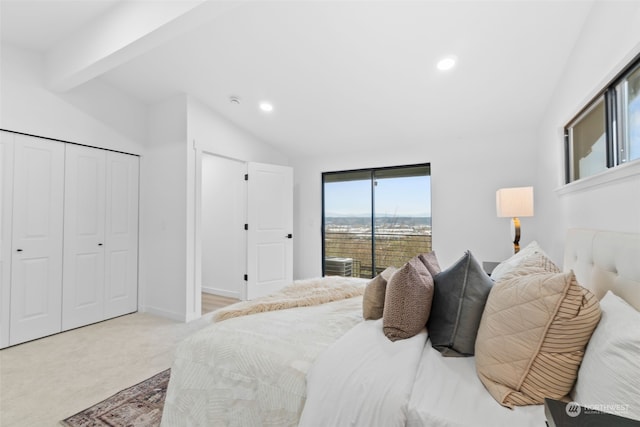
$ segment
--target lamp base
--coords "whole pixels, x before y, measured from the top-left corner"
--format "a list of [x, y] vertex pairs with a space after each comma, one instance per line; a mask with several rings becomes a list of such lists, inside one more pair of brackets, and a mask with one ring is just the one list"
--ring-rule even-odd
[[520, 238], [520, 222], [519, 218], [515, 217], [512, 218], [513, 228], [513, 232], [512, 236], [514, 240], [513, 239], [514, 250], [514, 254], [519, 252], [520, 248], [519, 244]]

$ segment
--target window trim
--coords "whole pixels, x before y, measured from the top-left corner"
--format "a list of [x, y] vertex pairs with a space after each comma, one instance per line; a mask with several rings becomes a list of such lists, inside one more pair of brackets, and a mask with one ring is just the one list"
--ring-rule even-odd
[[635, 160], [615, 166], [599, 173], [573, 181], [563, 185], [555, 190], [556, 194], [563, 195], [587, 189], [594, 187], [606, 185], [613, 182], [622, 180], [640, 175], [640, 159], [635, 159]]

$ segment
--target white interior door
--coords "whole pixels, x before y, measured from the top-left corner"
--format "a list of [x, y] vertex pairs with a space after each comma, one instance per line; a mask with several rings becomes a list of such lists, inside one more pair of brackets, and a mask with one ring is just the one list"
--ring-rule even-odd
[[97, 322], [104, 318], [104, 253], [105, 231], [105, 173], [106, 151], [83, 146], [68, 144], [66, 148], [64, 236], [63, 303], [62, 329], [65, 330]]
[[253, 299], [273, 292], [291, 283], [293, 278], [293, 171], [290, 167], [256, 163], [248, 163], [248, 193], [247, 280], [246, 299]]
[[15, 137], [14, 154], [14, 176], [11, 293], [10, 340], [11, 345], [59, 332], [61, 328], [62, 263], [64, 174], [64, 143], [20, 135]]
[[138, 293], [138, 222], [139, 192], [139, 158], [136, 156], [113, 152], [107, 152], [106, 177], [106, 215], [105, 238], [105, 298], [104, 307], [105, 319], [137, 311]]
[[7, 132], [0, 132], [0, 349], [9, 345], [10, 305], [11, 268], [11, 259], [12, 253], [11, 249], [12, 205], [13, 173], [13, 146], [14, 134]]

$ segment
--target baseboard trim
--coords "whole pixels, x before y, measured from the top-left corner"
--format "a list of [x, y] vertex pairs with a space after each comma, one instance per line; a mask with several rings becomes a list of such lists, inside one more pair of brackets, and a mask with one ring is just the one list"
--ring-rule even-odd
[[147, 306], [143, 306], [139, 311], [155, 315], [184, 323], [188, 322], [186, 314], [182, 314], [169, 311], [161, 309], [154, 307]]
[[241, 295], [240, 292], [237, 292], [220, 289], [211, 287], [205, 287], [203, 286], [201, 290], [204, 294], [205, 293], [237, 299], [241, 299]]

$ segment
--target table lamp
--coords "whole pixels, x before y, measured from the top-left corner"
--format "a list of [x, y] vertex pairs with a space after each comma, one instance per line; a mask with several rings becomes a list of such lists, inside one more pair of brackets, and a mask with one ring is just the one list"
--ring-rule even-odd
[[513, 225], [513, 237], [514, 253], [519, 252], [520, 230], [520, 222], [519, 217], [526, 217], [534, 215], [533, 198], [533, 187], [523, 187], [505, 188], [497, 190], [496, 195], [497, 217], [511, 217]]

